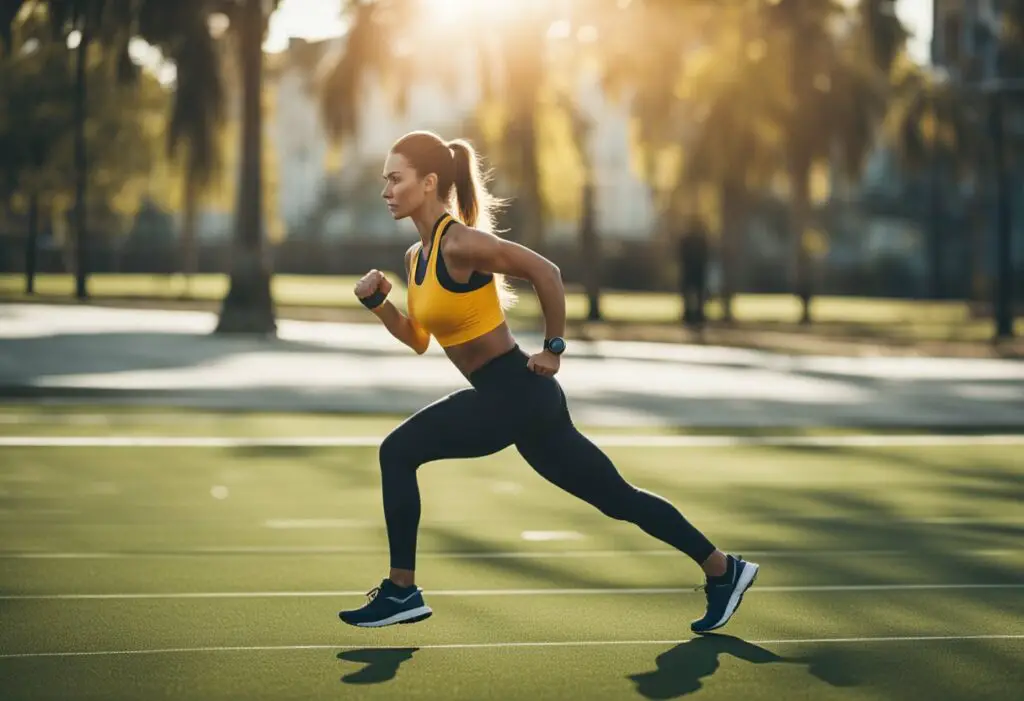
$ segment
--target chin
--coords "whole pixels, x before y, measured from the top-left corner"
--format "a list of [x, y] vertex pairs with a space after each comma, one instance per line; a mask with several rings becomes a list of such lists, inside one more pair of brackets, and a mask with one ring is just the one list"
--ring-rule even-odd
[[398, 221], [407, 218], [408, 214], [399, 209], [392, 210], [388, 209], [389, 214], [392, 216], [393, 220]]

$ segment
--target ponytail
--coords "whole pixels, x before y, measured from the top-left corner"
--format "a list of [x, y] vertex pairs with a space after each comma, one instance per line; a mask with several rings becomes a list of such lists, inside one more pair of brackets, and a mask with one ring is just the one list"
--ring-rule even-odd
[[483, 230], [490, 231], [492, 226], [489, 197], [486, 191], [475, 151], [470, 143], [460, 138], [446, 144], [453, 154], [454, 160], [454, 201], [450, 204], [458, 211], [460, 219], [465, 225]]
[[[458, 212], [460, 220], [467, 226], [491, 233], [494, 228], [493, 209], [497, 201], [487, 190], [477, 154], [470, 143], [462, 139], [456, 139], [445, 144], [452, 152], [454, 160], [453, 201], [449, 205]], [[514, 305], [516, 298], [515, 293], [501, 274], [494, 275], [503, 309]]]

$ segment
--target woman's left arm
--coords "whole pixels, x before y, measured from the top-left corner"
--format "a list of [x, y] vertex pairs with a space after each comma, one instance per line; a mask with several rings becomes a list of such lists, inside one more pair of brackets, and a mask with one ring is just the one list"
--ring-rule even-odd
[[560, 270], [554, 263], [530, 249], [517, 243], [506, 240], [491, 234], [457, 224], [445, 236], [445, 259], [458, 266], [482, 272], [496, 273], [527, 280], [532, 284], [539, 299], [544, 317], [546, 338], [564, 336], [566, 319], [565, 302], [565, 292]]

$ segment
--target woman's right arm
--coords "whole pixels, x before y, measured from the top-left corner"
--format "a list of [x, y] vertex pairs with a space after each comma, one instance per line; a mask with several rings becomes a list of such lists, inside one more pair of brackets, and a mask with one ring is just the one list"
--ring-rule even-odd
[[421, 326], [404, 314], [389, 301], [386, 301], [372, 311], [382, 322], [391, 334], [397, 339], [414, 350], [418, 354], [423, 354], [429, 346], [431, 336]]
[[[384, 302], [370, 310], [376, 315], [395, 338], [411, 348], [418, 354], [423, 354], [429, 346], [430, 334], [418, 324], [403, 313], [389, 301]], [[357, 284], [356, 291], [357, 297], [367, 297], [378, 291], [389, 293], [391, 289], [391, 285], [380, 271], [373, 270], [369, 273]], [[416, 246], [412, 246], [407, 252], [405, 258], [407, 277], [411, 278], [411, 270], [410, 261]]]

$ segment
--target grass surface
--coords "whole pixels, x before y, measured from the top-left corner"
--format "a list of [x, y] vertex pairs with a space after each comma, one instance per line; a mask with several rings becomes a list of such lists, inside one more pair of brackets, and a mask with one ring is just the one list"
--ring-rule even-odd
[[[931, 340], [988, 341], [994, 330], [989, 318], [973, 318], [967, 305], [961, 302], [941, 302], [845, 297], [821, 297], [813, 303], [814, 326], [807, 328], [799, 327], [800, 302], [792, 295], [740, 295], [734, 302], [734, 316], [747, 327], [825, 336], [855, 336], [927, 341]], [[193, 302], [219, 302], [227, 292], [228, 280], [226, 275], [207, 274], [195, 276], [189, 289], [181, 275], [97, 275], [90, 277], [90, 295], [96, 300], [151, 300], [180, 301], [188, 288]], [[362, 311], [352, 292], [356, 276], [311, 276], [277, 275], [273, 281], [273, 294], [277, 306], [343, 311]], [[678, 326], [681, 313], [679, 296], [671, 293], [606, 291], [602, 297], [604, 317], [609, 325], [629, 324], [637, 335], [644, 334], [644, 325]], [[55, 300], [72, 298], [74, 289], [73, 276], [48, 274], [37, 277], [37, 298]], [[511, 320], [522, 323], [538, 319], [541, 309], [535, 296], [529, 288], [519, 294], [519, 302], [509, 313]], [[0, 295], [10, 300], [26, 300], [22, 275], [0, 274]], [[587, 305], [584, 293], [570, 289], [566, 299], [568, 320], [580, 323], [586, 317]], [[392, 298], [402, 304], [405, 297], [402, 277], [390, 272], [388, 277], [397, 284]], [[708, 304], [709, 319], [721, 318], [721, 307], [717, 300]], [[611, 330], [591, 327], [585, 330], [598, 336]], [[1024, 334], [1024, 318], [1018, 324], [1018, 335]]]
[[[1012, 699], [1024, 683], [1024, 639], [973, 639], [968, 636], [1024, 635], [1023, 471], [1017, 446], [881, 448], [607, 448], [626, 478], [671, 500], [721, 546], [762, 564], [762, 576], [722, 635], [693, 639], [687, 623], [702, 612], [699, 568], [629, 524], [613, 521], [543, 481], [511, 449], [482, 460], [436, 462], [419, 471], [423, 504], [417, 576], [436, 615], [421, 624], [366, 631], [343, 627], [335, 611], [358, 604], [387, 568], [375, 448], [248, 448], [0, 448], [0, 673], [6, 698], [145, 699], [673, 699]], [[135, 423], [149, 434], [214, 435], [243, 418], [156, 414]], [[339, 434], [380, 433], [394, 422], [312, 418], [300, 430], [308, 434], [328, 419]], [[299, 432], [299, 419], [288, 425], [268, 416], [255, 435]], [[126, 434], [129, 422], [93, 425], [93, 435]]]
[[[95, 298], [126, 298], [179, 299], [187, 293], [195, 300], [220, 301], [227, 293], [229, 282], [228, 276], [221, 274], [206, 274], [194, 276], [190, 283], [181, 275], [111, 274], [96, 274], [89, 277], [89, 294]], [[311, 276], [277, 275], [272, 280], [272, 290], [276, 303], [286, 305], [332, 306], [358, 307], [358, 302], [351, 293], [359, 277], [353, 276]], [[36, 292], [39, 297], [74, 298], [74, 277], [70, 275], [44, 274], [36, 277]], [[0, 293], [9, 296], [21, 295], [24, 290], [24, 275], [5, 274], [0, 276]], [[388, 273], [389, 279], [401, 281], [392, 273]], [[404, 296], [404, 288], [399, 288], [400, 293]]]

